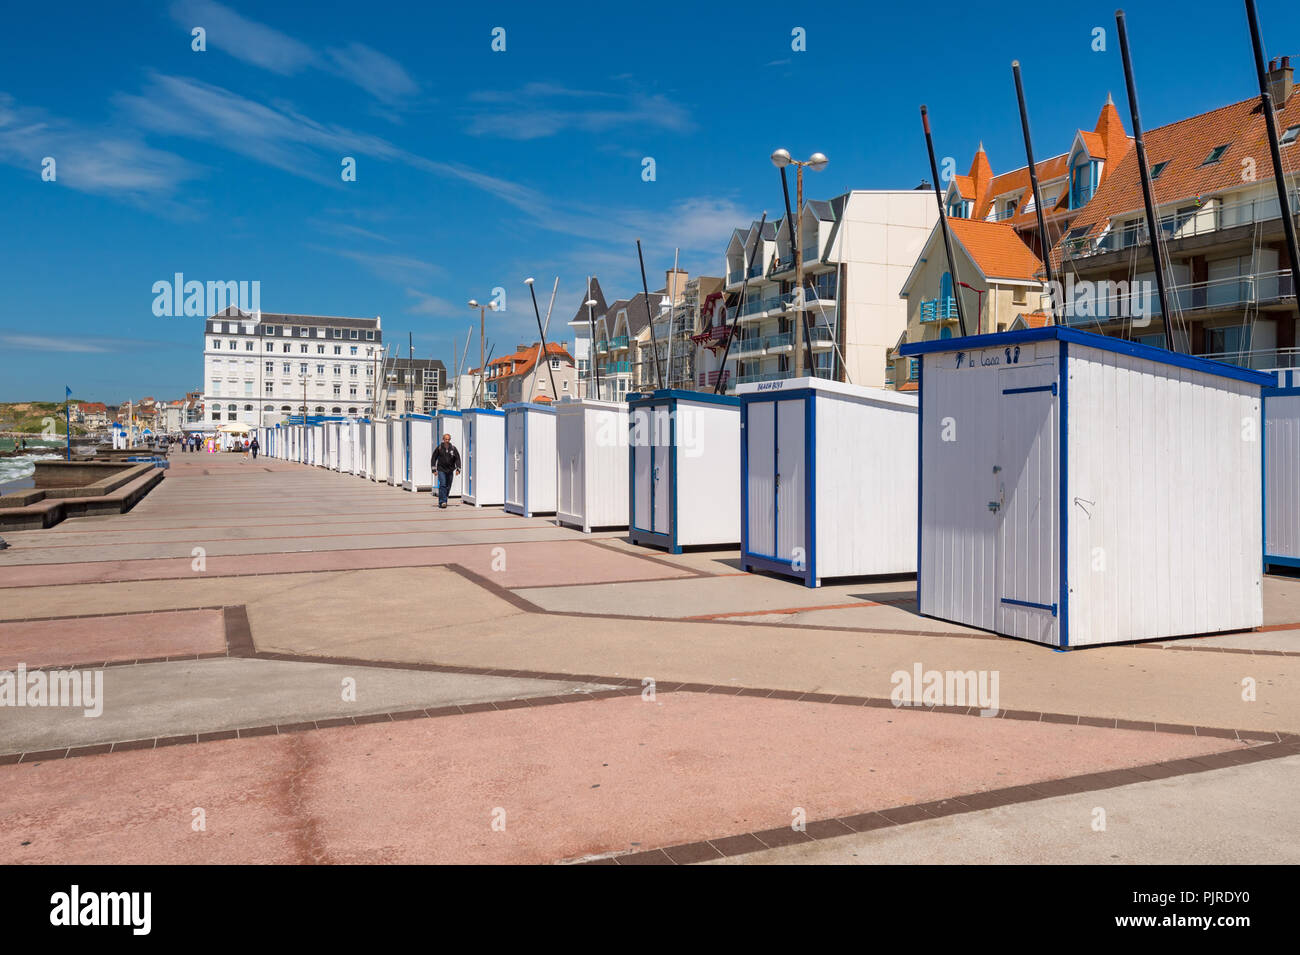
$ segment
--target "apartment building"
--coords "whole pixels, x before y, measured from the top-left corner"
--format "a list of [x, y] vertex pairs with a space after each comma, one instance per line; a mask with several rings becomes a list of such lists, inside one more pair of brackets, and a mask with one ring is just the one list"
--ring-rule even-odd
[[623, 400], [627, 393], [646, 387], [654, 388], [654, 373], [648, 348], [650, 320], [667, 307], [668, 298], [664, 292], [651, 292], [648, 297], [640, 292], [629, 299], [620, 299], [608, 305], [606, 311], [596, 316], [596, 338], [593, 349], [593, 360], [599, 364], [600, 397], [606, 400]]
[[380, 362], [382, 380], [375, 415], [384, 418], [412, 413], [431, 414], [440, 406], [440, 392], [448, 386], [446, 369], [442, 360], [434, 359], [391, 357]]
[[[489, 362], [486, 383], [489, 404], [498, 406], [518, 402], [548, 402], [577, 394], [577, 370], [575, 360], [568, 350], [567, 342], [546, 344], [544, 360], [540, 341], [530, 345], [520, 344], [514, 352]], [[477, 374], [479, 369], [473, 369], [470, 374]]]
[[[793, 236], [798, 218], [764, 223], [760, 234], [758, 221], [733, 233], [725, 250], [726, 292], [740, 312], [730, 351], [705, 344], [697, 353], [696, 381], [715, 381], [719, 373], [735, 384], [791, 377], [796, 367], [795, 349], [803, 346], [803, 333], [799, 326], [799, 297], [808, 313], [811, 359], [805, 374], [879, 387], [885, 383], [889, 353], [907, 326], [906, 304], [896, 294], [906, 279], [938, 218], [932, 192], [914, 190], [854, 190], [826, 201], [812, 199], [804, 203], [801, 236]], [[803, 292], [797, 296], [794, 254], [796, 240], [803, 254]], [[712, 343], [725, 342], [726, 331], [709, 331]], [[726, 368], [718, 367], [726, 353]]]
[[307, 413], [359, 417], [370, 414], [382, 362], [381, 318], [355, 318], [245, 312], [232, 305], [204, 322], [204, 426], [212, 430], [235, 420], [253, 426], [273, 425], [306, 408]]
[[[1171, 334], [1179, 350], [1263, 369], [1297, 366], [1297, 325], [1294, 288], [1284, 238], [1274, 171], [1259, 96], [1252, 97], [1148, 131], [1145, 137], [1167, 287]], [[1126, 155], [1072, 220], [1052, 251], [1053, 262], [1066, 281], [1062, 322], [1163, 347], [1166, 316], [1161, 315], [1135, 151]], [[1300, 211], [1295, 172], [1300, 169], [1300, 96], [1296, 96], [1289, 57], [1270, 63], [1268, 77], [1274, 102], [1291, 215]], [[1087, 160], [1077, 148], [1071, 152], [1071, 165]]]

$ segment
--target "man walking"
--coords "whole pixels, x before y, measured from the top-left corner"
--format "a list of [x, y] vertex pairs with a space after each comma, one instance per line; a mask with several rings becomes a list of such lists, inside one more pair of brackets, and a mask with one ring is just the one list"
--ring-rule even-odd
[[442, 441], [434, 450], [431, 457], [431, 467], [438, 479], [438, 508], [446, 508], [451, 485], [453, 478], [453, 473], [459, 475], [461, 466], [461, 458], [458, 450], [451, 442], [451, 433], [444, 433]]
[[251, 441], [249, 447], [254, 461], [256, 460], [260, 449], [260, 443], [255, 435]]

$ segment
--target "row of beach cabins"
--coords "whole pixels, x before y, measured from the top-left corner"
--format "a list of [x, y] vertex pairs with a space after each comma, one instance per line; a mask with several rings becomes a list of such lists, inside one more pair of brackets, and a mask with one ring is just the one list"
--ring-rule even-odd
[[812, 588], [834, 578], [915, 575], [919, 610], [925, 615], [1060, 649], [1250, 629], [1262, 626], [1262, 581], [1267, 564], [1300, 567], [1300, 382], [1074, 329], [1050, 327], [905, 345], [921, 366], [918, 392], [902, 393], [806, 377], [741, 385], [734, 396], [671, 389], [629, 395], [625, 402], [576, 399], [370, 420], [261, 428], [261, 446], [272, 456], [418, 492], [432, 489], [431, 450], [445, 432], [462, 452], [463, 469], [450, 490], [464, 503], [524, 516], [547, 515], [583, 531], [627, 528], [632, 543], [678, 553], [684, 548], [740, 548], [742, 568], [797, 579]]

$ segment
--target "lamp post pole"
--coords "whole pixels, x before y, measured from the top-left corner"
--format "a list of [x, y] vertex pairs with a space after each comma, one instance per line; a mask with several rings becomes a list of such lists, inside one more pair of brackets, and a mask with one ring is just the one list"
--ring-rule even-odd
[[[803, 247], [802, 239], [803, 203], [803, 175], [805, 165], [818, 172], [826, 167], [828, 160], [824, 154], [815, 151], [806, 161], [793, 160], [788, 150], [778, 149], [771, 154], [770, 160], [780, 170], [791, 164], [796, 166], [796, 206], [793, 240], [796, 278], [796, 305], [802, 341], [795, 349], [796, 359], [794, 377], [803, 377], [806, 367], [812, 367], [811, 335], [807, 322], [807, 307], [803, 281]], [[815, 366], [811, 369], [815, 375]]]

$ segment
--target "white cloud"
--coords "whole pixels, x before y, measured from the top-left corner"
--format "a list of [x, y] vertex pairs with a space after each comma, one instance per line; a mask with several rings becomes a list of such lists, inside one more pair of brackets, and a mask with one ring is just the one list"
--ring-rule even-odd
[[312, 48], [289, 36], [264, 25], [245, 18], [224, 5], [208, 0], [179, 0], [170, 7], [173, 19], [185, 28], [204, 27], [208, 50], [224, 52], [240, 60], [282, 75], [292, 75], [316, 63], [317, 55]]
[[378, 99], [389, 104], [397, 103], [418, 93], [419, 87], [400, 64], [388, 56], [360, 43], [353, 43], [343, 48], [331, 48], [328, 53], [333, 62], [342, 75]]
[[579, 90], [541, 82], [528, 84], [516, 91], [480, 91], [471, 95], [469, 100], [483, 106], [470, 117], [468, 131], [471, 135], [527, 140], [547, 137], [570, 130], [599, 133], [623, 127], [662, 129], [682, 133], [691, 131], [696, 127], [687, 110], [660, 94], [620, 93]]
[[49, 117], [40, 111], [18, 107], [10, 96], [0, 93], [0, 162], [30, 171], [32, 178], [39, 181], [45, 157], [54, 159], [55, 180], [49, 184], [51, 189], [62, 185], [82, 192], [100, 194], [125, 194], [136, 199], [150, 195], [171, 194], [184, 182], [199, 176], [200, 168], [177, 155], [147, 146], [134, 132], [108, 128], [78, 127], [63, 120]]

